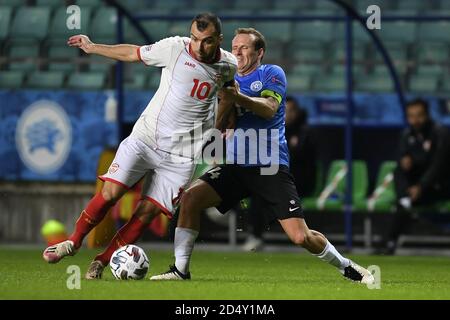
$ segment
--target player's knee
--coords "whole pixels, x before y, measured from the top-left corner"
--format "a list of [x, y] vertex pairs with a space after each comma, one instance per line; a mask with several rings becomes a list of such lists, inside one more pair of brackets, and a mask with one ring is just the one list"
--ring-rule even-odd
[[119, 201], [119, 197], [116, 196], [112, 191], [112, 190], [107, 189], [103, 189], [102, 192], [103, 199], [105, 199], [105, 201], [113, 203], [117, 202], [118, 199]]
[[193, 191], [188, 189], [189, 190], [184, 191], [180, 200], [181, 207], [183, 211], [187, 211], [193, 213], [197, 211], [199, 203], [196, 198], [197, 198], [194, 192]]
[[120, 198], [122, 194], [119, 191], [119, 190], [112, 188], [108, 188], [104, 187], [101, 192], [103, 197], [105, 200], [106, 201], [112, 203], [116, 203]]
[[307, 237], [306, 234], [301, 231], [299, 231], [290, 236], [292, 242], [296, 245], [303, 246], [305, 245], [307, 241]]
[[142, 223], [148, 224], [152, 222], [155, 217], [160, 214], [160, 211], [158, 210], [159, 211], [141, 212], [137, 214], [137, 215], [139, 219]]
[[155, 217], [161, 213], [161, 209], [149, 201], [141, 201], [135, 213], [143, 223], [150, 223], [153, 219]]

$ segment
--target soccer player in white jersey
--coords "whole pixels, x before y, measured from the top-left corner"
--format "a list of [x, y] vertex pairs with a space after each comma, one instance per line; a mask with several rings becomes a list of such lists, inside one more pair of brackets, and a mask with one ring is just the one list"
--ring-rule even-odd
[[[97, 256], [91, 264], [86, 275], [88, 279], [99, 278], [114, 251], [121, 246], [135, 242], [154, 217], [162, 213], [172, 218], [173, 201], [190, 181], [195, 167], [194, 159], [201, 154], [202, 143], [208, 139], [208, 130], [213, 129], [218, 105], [217, 93], [219, 89], [234, 82], [234, 76], [237, 66], [236, 58], [230, 53], [219, 48], [223, 37], [221, 33], [221, 21], [215, 14], [203, 13], [196, 16], [191, 22], [190, 37], [170, 37], [142, 47], [127, 44], [111, 45], [95, 44], [85, 35], [72, 36], [68, 41], [69, 46], [79, 48], [89, 54], [96, 54], [121, 61], [132, 62], [142, 61], [146, 66], [162, 67], [160, 86], [146, 108], [137, 121], [130, 136], [121, 142], [114, 159], [107, 173], [98, 178], [104, 181], [103, 189], [93, 197], [82, 212], [75, 225], [75, 230], [68, 240], [46, 248], [42, 256], [48, 263], [56, 263], [66, 256], [75, 254], [80, 247], [85, 236], [100, 222], [111, 207], [132, 187], [144, 176], [148, 173], [142, 192], [142, 198], [129, 222], [118, 231], [105, 251]], [[179, 155], [180, 145], [173, 136], [187, 136], [200, 126], [205, 133], [202, 139], [196, 139], [194, 151], [190, 154]]]

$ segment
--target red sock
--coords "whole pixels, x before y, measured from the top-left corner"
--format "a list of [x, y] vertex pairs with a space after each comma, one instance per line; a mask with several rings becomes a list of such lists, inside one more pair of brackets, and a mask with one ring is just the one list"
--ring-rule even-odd
[[114, 204], [106, 201], [101, 193], [97, 193], [90, 201], [86, 207], [82, 212], [75, 225], [75, 229], [73, 234], [68, 238], [74, 242], [76, 248], [80, 247], [84, 238], [104, 217], [108, 211]]
[[140, 220], [138, 216], [133, 215], [129, 221], [117, 232], [111, 241], [109, 245], [105, 250], [105, 251], [95, 257], [95, 259], [100, 261], [106, 266], [109, 262], [111, 257], [115, 250], [125, 245], [134, 243], [138, 240], [148, 223], [144, 223]]

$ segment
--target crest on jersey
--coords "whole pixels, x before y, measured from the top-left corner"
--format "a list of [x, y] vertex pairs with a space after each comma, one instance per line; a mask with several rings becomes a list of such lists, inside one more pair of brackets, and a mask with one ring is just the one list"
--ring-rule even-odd
[[257, 92], [261, 90], [262, 88], [262, 82], [260, 81], [255, 81], [251, 83], [250, 88], [252, 91]]

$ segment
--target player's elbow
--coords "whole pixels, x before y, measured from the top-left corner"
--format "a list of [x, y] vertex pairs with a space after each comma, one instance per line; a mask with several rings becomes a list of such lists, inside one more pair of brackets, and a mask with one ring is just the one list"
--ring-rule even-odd
[[266, 120], [270, 120], [274, 117], [277, 112], [279, 105], [277, 101], [274, 100], [276, 99], [268, 98], [266, 102], [266, 106], [265, 111], [263, 116], [265, 119]]
[[125, 58], [125, 61], [128, 62], [138, 62], [139, 60], [139, 59], [138, 55], [134, 52], [135, 53], [132, 53]]
[[138, 46], [130, 45], [129, 49], [128, 54], [127, 53], [123, 60], [126, 62], [136, 62], [140, 61], [138, 54], [139, 47]]

